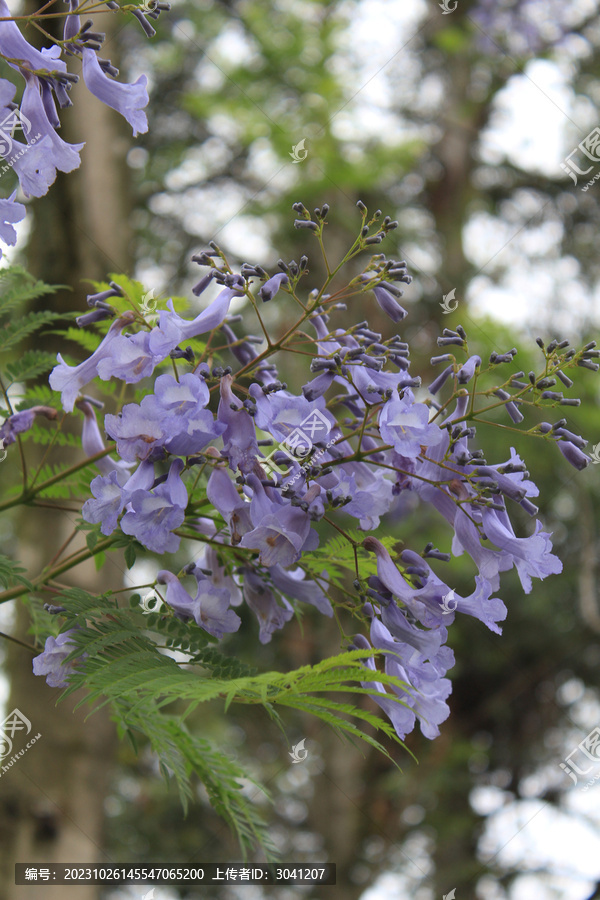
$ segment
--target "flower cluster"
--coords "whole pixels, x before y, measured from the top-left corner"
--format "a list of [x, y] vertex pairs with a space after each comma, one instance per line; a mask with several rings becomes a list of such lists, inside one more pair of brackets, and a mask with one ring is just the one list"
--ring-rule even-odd
[[[79, 80], [79, 76], [68, 72], [62, 53], [79, 58], [84, 81], [91, 94], [121, 114], [132, 126], [134, 137], [149, 130], [144, 107], [148, 104], [147, 79], [143, 74], [134, 83], [126, 84], [117, 81], [118, 71], [111, 62], [98, 56], [105, 38], [103, 33], [93, 31], [93, 20], [82, 22], [77, 12], [80, 5], [78, 0], [68, 0], [70, 11], [65, 20], [62, 47], [55, 43], [39, 51], [30, 45], [11, 16], [6, 0], [0, 1], [0, 56], [23, 77], [25, 84], [20, 104], [15, 103], [16, 86], [6, 79], [0, 79], [0, 155], [5, 161], [2, 171], [13, 168], [25, 197], [40, 197], [46, 194], [56, 177], [57, 171], [68, 173], [79, 167], [83, 143], [69, 144], [59, 137], [60, 122], [57, 109], [72, 105], [69, 95], [71, 85]], [[25, 206], [15, 200], [16, 192], [8, 198], [0, 200], [0, 239], [13, 247], [16, 241], [14, 225], [25, 217]], [[150, 38], [155, 32], [147, 20], [170, 8], [169, 3], [155, 2], [151, 10], [132, 12]], [[120, 10], [119, 4], [111, 0], [106, 5], [109, 10]], [[22, 131], [26, 143], [14, 139], [15, 130]]]
[[[514, 424], [524, 419], [520, 408], [578, 404], [552, 389], [558, 377], [566, 388], [573, 384], [562, 370], [576, 365], [597, 370], [595, 347], [567, 351], [565, 342], [539, 343], [546, 360], [542, 374], [513, 373], [499, 386], [496, 374], [513, 361], [516, 349], [489, 357], [496, 382], [490, 389], [481, 388], [482, 358], [469, 352], [464, 329], [445, 329], [437, 343], [445, 351], [430, 362], [446, 366], [426, 391], [410, 371], [409, 346], [398, 334], [385, 339], [365, 321], [336, 328], [335, 319], [354, 295], [369, 293], [395, 324], [407, 317], [398, 301], [410, 279], [405, 263], [377, 253], [345, 289], [329, 296], [324, 289], [302, 296], [301, 281], [309, 261], [279, 263], [280, 272], [271, 276], [259, 266], [246, 264], [235, 274], [215, 244], [194, 259], [210, 271], [193, 290], [198, 297], [215, 281], [222, 289], [195, 319], [181, 318], [170, 300], [155, 325], [146, 323], [139, 309], [120, 313], [107, 302], [123, 293], [118, 284], [87, 299], [91, 307], [114, 319], [96, 351], [82, 364], [70, 367], [61, 359], [49, 378], [68, 413], [76, 406], [84, 413], [83, 448], [92, 456], [105, 448], [92, 404], [77, 394], [96, 377], [137, 383], [168, 359], [172, 371], [158, 374], [149, 393], [104, 418], [104, 431], [115, 444], [118, 462], [105, 452], [82, 515], [109, 537], [118, 529], [161, 557], [177, 551], [183, 536], [201, 541], [202, 555], [178, 575], [165, 566], [156, 577], [171, 615], [199, 626], [218, 639], [238, 629], [241, 621], [234, 609], [245, 602], [258, 619], [260, 641], [264, 643], [291, 618], [299, 602], [331, 617], [342, 588], [308, 563], [326, 528], [334, 528], [354, 545], [356, 562], [355, 594], [347, 591], [342, 603], [370, 632], [354, 636], [352, 647], [382, 651], [386, 674], [397, 677], [391, 694], [376, 677], [366, 682], [402, 739], [419, 722], [424, 736], [434, 738], [447, 715], [451, 685], [446, 675], [455, 662], [447, 635], [457, 615], [473, 616], [498, 635], [508, 610], [499, 595], [500, 573], [515, 568], [525, 592], [531, 592], [532, 580], [560, 572], [562, 567], [539, 520], [529, 536], [517, 536], [508, 513], [511, 502], [535, 518], [537, 489], [515, 449], [508, 460], [489, 464], [474, 446], [478, 401], [504, 410]], [[469, 554], [476, 570], [473, 593], [460, 597], [438, 571], [452, 556], [428, 544], [421, 553], [407, 547], [394, 559], [391, 541], [377, 536], [381, 519], [400, 510], [407, 491], [436, 511], [450, 526], [452, 555]], [[276, 299], [299, 308], [298, 321], [277, 342], [234, 331], [241, 317], [228, 315], [233, 298], [243, 299], [257, 311]], [[279, 378], [274, 354], [300, 340], [305, 351], [310, 328], [315, 348], [310, 378], [296, 395]], [[555, 440], [568, 462], [579, 468], [588, 463], [583, 439], [566, 429], [565, 419], [529, 429], [538, 439]], [[367, 210], [359, 203], [364, 226], [346, 259], [381, 241], [396, 223], [378, 213], [367, 222]], [[327, 207], [310, 216], [300, 203], [296, 225], [314, 232], [321, 242]], [[212, 343], [230, 355], [231, 365], [209, 367], [206, 347]], [[347, 534], [349, 524], [368, 534], [359, 543]], [[451, 383], [453, 391], [442, 407], [434, 398]], [[373, 561], [377, 574], [361, 575], [361, 563]], [[367, 656], [365, 666], [376, 674], [375, 660]]]

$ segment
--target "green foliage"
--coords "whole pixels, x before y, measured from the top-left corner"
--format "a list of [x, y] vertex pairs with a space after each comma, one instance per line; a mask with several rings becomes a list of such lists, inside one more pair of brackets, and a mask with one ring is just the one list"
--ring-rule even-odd
[[0, 313], [5, 315], [21, 308], [28, 302], [43, 296], [53, 294], [58, 286], [50, 286], [37, 279], [20, 266], [14, 265], [0, 270]]
[[[273, 671], [260, 674], [244, 663], [208, 645], [209, 637], [198, 627], [180, 622], [169, 613], [143, 617], [137, 607], [138, 595], [132, 596], [129, 607], [122, 607], [108, 595], [96, 597], [81, 589], [70, 589], [56, 600], [66, 607], [64, 630], [75, 627], [72, 638], [77, 647], [70, 656], [77, 666], [63, 697], [85, 685], [88, 694], [83, 702], [96, 703], [95, 710], [109, 703], [121, 729], [133, 735], [141, 733], [158, 754], [164, 772], [173, 774], [184, 802], [191, 797], [190, 773], [195, 773], [205, 785], [215, 809], [232, 825], [243, 848], [257, 841], [265, 847], [264, 829], [250, 803], [241, 796], [239, 779], [248, 777], [234, 762], [188, 731], [184, 721], [199, 704], [221, 700], [226, 711], [232, 703], [261, 706], [281, 727], [278, 708], [290, 708], [315, 715], [345, 737], [360, 739], [390, 758], [388, 750], [365, 729], [365, 725], [400, 743], [391, 724], [366, 708], [329, 696], [342, 693], [369, 695], [377, 692], [374, 688], [360, 686], [367, 676], [362, 660], [374, 651], [354, 650], [287, 673]], [[403, 688], [404, 682], [378, 671], [378, 682]], [[182, 663], [171, 656], [172, 651], [186, 654]]]
[[17, 584], [26, 586], [31, 589], [31, 584], [24, 574], [26, 570], [5, 555], [0, 554], [0, 584], [7, 588]]

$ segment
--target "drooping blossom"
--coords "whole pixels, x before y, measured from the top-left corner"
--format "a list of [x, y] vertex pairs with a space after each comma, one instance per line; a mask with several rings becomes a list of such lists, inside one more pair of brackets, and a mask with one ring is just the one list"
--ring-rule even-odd
[[44, 651], [33, 659], [33, 674], [46, 676], [46, 683], [52, 688], [67, 688], [69, 683], [69, 677], [75, 669], [78, 660], [87, 657], [85, 653], [79, 658], [66, 662], [66, 658], [72, 653], [76, 646], [72, 639], [75, 629], [71, 629], [55, 637], [49, 635], [46, 639]]

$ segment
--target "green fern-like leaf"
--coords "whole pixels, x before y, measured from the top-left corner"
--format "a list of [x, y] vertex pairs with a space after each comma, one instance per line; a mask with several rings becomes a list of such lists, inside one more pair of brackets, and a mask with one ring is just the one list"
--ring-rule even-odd
[[8, 557], [4, 555], [0, 554], [0, 583], [5, 589], [17, 584], [23, 585], [31, 589], [32, 585], [24, 575], [26, 570]]
[[4, 353], [16, 346], [23, 340], [43, 327], [43, 326], [62, 318], [61, 314], [48, 311], [42, 311], [27, 313], [9, 321], [0, 328], [0, 353]]
[[29, 301], [45, 295], [54, 293], [57, 288], [66, 286], [49, 286], [38, 280], [20, 266], [14, 265], [0, 270], [0, 314], [8, 314], [21, 307]]
[[51, 370], [56, 363], [56, 359], [54, 355], [43, 351], [33, 350], [28, 350], [23, 353], [17, 361], [7, 364], [6, 371], [8, 373], [10, 380], [6, 386], [16, 382], [24, 382]]

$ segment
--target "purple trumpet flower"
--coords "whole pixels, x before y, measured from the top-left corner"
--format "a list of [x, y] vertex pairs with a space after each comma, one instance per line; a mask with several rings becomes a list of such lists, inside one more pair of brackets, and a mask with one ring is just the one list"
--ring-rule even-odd
[[[249, 475], [247, 480], [253, 491], [253, 498], [250, 505], [250, 514], [254, 528], [243, 536], [240, 546], [260, 551], [260, 563], [268, 567], [277, 565], [288, 566], [298, 562], [303, 551], [313, 549], [318, 545], [318, 534], [312, 529], [309, 516], [299, 507], [293, 507], [289, 504], [282, 504], [281, 500], [271, 500], [256, 475]], [[309, 497], [307, 503], [314, 498]]]
[[221, 454], [228, 459], [229, 467], [234, 471], [239, 468], [240, 472], [247, 473], [252, 471], [259, 456], [255, 425], [253, 420], [234, 395], [231, 388], [232, 380], [232, 375], [226, 375], [221, 378], [220, 391], [221, 396], [217, 416], [218, 423], [223, 426], [222, 436], [224, 446]]
[[224, 288], [202, 313], [192, 320], [183, 319], [174, 310], [172, 299], [167, 302], [167, 310], [161, 310], [159, 314], [159, 326], [150, 332], [150, 350], [156, 359], [163, 359], [182, 342], [213, 330], [222, 324], [228, 312], [232, 298], [244, 292], [239, 286], [232, 288]]
[[114, 349], [113, 344], [120, 334], [121, 330], [132, 322], [134, 317], [134, 312], [125, 312], [122, 316], [115, 320], [111, 325], [108, 332], [99, 346], [87, 360], [77, 366], [70, 366], [65, 363], [60, 353], [56, 355], [59, 363], [51, 372], [49, 378], [50, 387], [54, 390], [62, 392], [63, 409], [67, 412], [72, 412], [77, 395], [81, 389], [98, 375], [99, 364], [104, 360], [112, 360]]
[[146, 133], [148, 129], [147, 117], [143, 109], [148, 104], [147, 79], [143, 74], [133, 84], [124, 84], [117, 82], [105, 74], [99, 62], [95, 50], [84, 47], [82, 52], [83, 64], [83, 77], [88, 90], [101, 101], [121, 114], [132, 127], [134, 137], [141, 133]]
[[[428, 630], [420, 629], [409, 622], [404, 611], [398, 607], [394, 599], [375, 592], [374, 598], [380, 606], [380, 613], [382, 621], [394, 638], [416, 650], [422, 655], [423, 659], [435, 660], [447, 638], [447, 629], [443, 626]], [[365, 604], [364, 612], [371, 617], [374, 615], [371, 603]], [[443, 648], [446, 652], [449, 648]]]
[[38, 141], [40, 135], [48, 140], [46, 144], [46, 151], [53, 167], [57, 170], [67, 173], [72, 171], [80, 166], [80, 152], [86, 143], [69, 144], [62, 140], [57, 134], [54, 126], [49, 119], [41, 93], [41, 82], [36, 76], [26, 75], [26, 85], [23, 95], [21, 106], [21, 113], [31, 122], [31, 130], [27, 140], [34, 138]]
[[[438, 578], [425, 560], [409, 551], [403, 552], [403, 559], [414, 556], [419, 560], [420, 566], [426, 573], [422, 580], [422, 586], [415, 589], [404, 578], [394, 563], [385, 547], [375, 538], [370, 536], [364, 540], [365, 549], [375, 553], [377, 557], [378, 580], [409, 609], [412, 614], [427, 627], [435, 627], [441, 624], [450, 624], [454, 620], [453, 609], [479, 618], [488, 628], [496, 633], [502, 632], [496, 623], [505, 619], [507, 614], [506, 606], [499, 598], [491, 598], [494, 589], [489, 581], [482, 577], [476, 577], [476, 590], [468, 597], [464, 598], [450, 590], [447, 585]], [[391, 630], [391, 618], [394, 612], [382, 611], [382, 617]], [[454, 603], [452, 607], [444, 602], [450, 594]], [[443, 611], [450, 606], [451, 612]], [[504, 568], [510, 567], [510, 561]]]
[[273, 592], [262, 578], [250, 568], [245, 568], [242, 573], [244, 598], [248, 606], [255, 614], [259, 623], [259, 640], [263, 645], [270, 642], [274, 631], [282, 628], [293, 616], [293, 608], [286, 599], [282, 597], [283, 607], [278, 604]]
[[[82, 432], [82, 447], [87, 456], [92, 457], [105, 449], [104, 443], [97, 423], [96, 416], [93, 406], [87, 401], [83, 400], [78, 400], [75, 405], [84, 413], [84, 420]], [[116, 462], [108, 456], [96, 460], [95, 465], [103, 475], [108, 475], [111, 471], [126, 472], [131, 466], [121, 460]]]
[[[416, 650], [407, 660], [399, 655], [390, 634], [382, 623], [374, 618], [371, 625], [371, 639], [375, 648], [386, 650], [385, 673], [397, 678], [406, 685], [405, 689], [393, 685], [391, 695], [380, 682], [363, 682], [363, 687], [374, 690], [373, 698], [389, 717], [399, 737], [403, 740], [413, 729], [418, 717], [421, 731], [426, 738], [433, 739], [439, 735], [439, 725], [448, 718], [450, 711], [445, 701], [451, 692], [451, 681], [441, 677], [430, 663], [423, 662]], [[354, 646], [358, 649], [368, 649], [370, 645], [364, 635], [355, 635]], [[366, 667], [377, 673], [374, 661], [371, 656], [362, 662]]]
[[157, 575], [157, 583], [167, 585], [166, 596], [166, 602], [174, 611], [178, 618], [185, 620], [192, 618], [200, 627], [220, 640], [225, 633], [236, 632], [239, 628], [241, 620], [233, 610], [229, 609], [229, 592], [225, 589], [217, 588], [210, 580], [199, 573], [196, 577], [198, 587], [194, 599], [188, 593], [175, 575], [167, 570], [160, 570]]
[[106, 415], [105, 427], [109, 435], [117, 441], [117, 449], [123, 459], [131, 461], [149, 458], [159, 447], [175, 455], [188, 456], [199, 452], [212, 440], [216, 440], [224, 429], [223, 425], [215, 422], [211, 412], [203, 408], [209, 399], [209, 392], [204, 381], [195, 374], [188, 373], [180, 377], [179, 383], [172, 375], [165, 374], [158, 377], [155, 382], [155, 394], [145, 396], [139, 404], [126, 404], [119, 415]]
[[[15, 201], [16, 190], [8, 199], [0, 199], [0, 240], [10, 246], [16, 245], [17, 235], [16, 231], [13, 226], [24, 219], [26, 214], [26, 209], [24, 205]], [[0, 248], [0, 257], [3, 254]]]
[[207, 545], [201, 567], [205, 569], [210, 570], [211, 574], [207, 576], [215, 587], [227, 591], [229, 596], [229, 602], [231, 606], [239, 606], [243, 601], [243, 595], [241, 589], [232, 576], [227, 574], [225, 567], [220, 565], [216, 549], [213, 546]]
[[161, 361], [161, 357], [156, 357], [150, 350], [150, 334], [144, 331], [133, 334], [126, 333], [118, 335], [112, 347], [110, 356], [98, 362], [98, 375], [103, 381], [108, 381], [113, 377], [119, 378], [127, 383], [136, 383], [142, 379], [151, 375], [157, 363]]
[[85, 521], [95, 524], [101, 523], [101, 533], [108, 537], [116, 529], [119, 516], [129, 501], [133, 493], [138, 490], [149, 491], [154, 483], [154, 464], [144, 460], [130, 477], [125, 479], [124, 472], [114, 469], [106, 475], [100, 475], [93, 479], [90, 486], [93, 497], [85, 502], [82, 509], [82, 516]]
[[162, 554], [176, 552], [180, 543], [180, 537], [173, 534], [173, 530], [183, 524], [188, 498], [187, 491], [181, 477], [184, 464], [182, 460], [176, 458], [171, 464], [168, 477], [164, 483], [160, 484], [152, 491], [142, 489], [134, 491], [129, 502], [130, 506], [121, 521], [121, 528], [124, 533], [134, 536], [137, 540], [151, 551]]
[[75, 669], [77, 662], [88, 655], [84, 653], [77, 659], [65, 662], [66, 658], [72, 653], [76, 646], [71, 638], [76, 629], [71, 629], [55, 637], [51, 636], [46, 638], [44, 651], [33, 659], [33, 675], [45, 675], [48, 686], [55, 688], [67, 688], [69, 683], [69, 677]]
[[387, 443], [392, 444], [395, 450], [402, 456], [406, 458], [415, 458], [422, 452], [421, 447], [427, 448], [438, 445], [442, 439], [442, 433], [438, 425], [429, 423], [429, 409], [425, 404], [415, 403], [413, 393], [407, 388], [402, 398], [391, 400], [384, 404], [379, 416], [379, 426], [382, 437]]
[[551, 535], [542, 531], [542, 524], [537, 520], [534, 534], [524, 538], [516, 538], [507, 515], [496, 510], [484, 508], [482, 512], [482, 524], [488, 539], [500, 549], [516, 567], [525, 593], [530, 593], [532, 585], [531, 577], [543, 579], [549, 575], [561, 573], [563, 567], [560, 559], [551, 553]]
[[[362, 687], [372, 692], [372, 699], [376, 702], [389, 718], [398, 736], [403, 739], [413, 730], [416, 720], [416, 716], [406, 702], [402, 702], [395, 692], [391, 695], [380, 681], [361, 681]], [[368, 639], [360, 634], [356, 634], [353, 639], [354, 643], [349, 649], [367, 650], [371, 648]], [[361, 660], [362, 664], [374, 673], [378, 673], [372, 656]]]
[[[333, 610], [330, 602], [321, 588], [316, 582], [305, 578], [305, 574], [301, 569], [285, 570], [277, 565], [268, 570], [274, 586], [281, 592], [297, 600], [313, 605], [320, 612], [329, 617], [333, 617]], [[321, 575], [325, 581], [328, 575], [324, 571]]]
[[335, 485], [331, 490], [336, 499], [350, 498], [344, 507], [344, 512], [359, 520], [360, 530], [371, 530], [378, 527], [381, 516], [388, 512], [394, 498], [393, 494], [394, 484], [386, 475], [385, 470], [363, 462], [350, 462], [339, 465], [329, 478], [335, 479]]
[[250, 516], [250, 503], [241, 498], [238, 493], [225, 469], [221, 468], [214, 468], [210, 476], [207, 486], [207, 496], [210, 502], [218, 511], [229, 525], [231, 541], [233, 545], [238, 544], [245, 533], [252, 530], [253, 525]]
[[[66, 64], [57, 58], [60, 54], [60, 48], [55, 45], [49, 50], [39, 51], [32, 47], [23, 36], [16, 22], [12, 21], [0, 21], [0, 55], [7, 60], [18, 60], [18, 63], [12, 62], [8, 63], [12, 68], [21, 71], [25, 70], [34, 71], [38, 70], [54, 72], [64, 74], [67, 70]], [[9, 19], [13, 14], [10, 10], [5, 0], [0, 0], [0, 18]]]
[[45, 136], [34, 144], [25, 145], [13, 141], [13, 146], [8, 164], [16, 173], [22, 190], [26, 197], [40, 197], [46, 194], [56, 177], [56, 169], [52, 161], [52, 147], [49, 137]]
[[35, 416], [41, 415], [50, 420], [55, 420], [57, 417], [57, 412], [54, 408], [43, 406], [35, 406], [7, 417], [0, 428], [0, 440], [2, 443], [2, 447], [6, 447], [16, 442], [16, 436], [28, 430], [32, 427]]
[[117, 442], [117, 450], [122, 459], [132, 462], [149, 458], [156, 448], [163, 447], [167, 436], [164, 417], [156, 418], [154, 407], [148, 395], [142, 399], [141, 404], [126, 404], [119, 415], [109, 414], [105, 416], [104, 426], [108, 435]]

